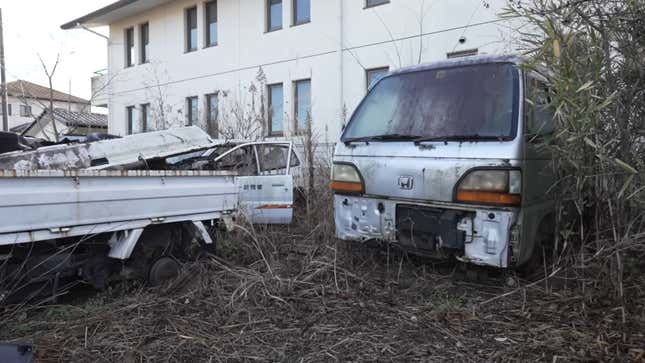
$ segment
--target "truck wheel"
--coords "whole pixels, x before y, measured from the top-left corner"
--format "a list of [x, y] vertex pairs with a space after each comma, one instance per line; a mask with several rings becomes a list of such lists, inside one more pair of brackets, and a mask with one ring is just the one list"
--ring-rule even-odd
[[181, 268], [180, 265], [173, 257], [163, 256], [158, 259], [154, 262], [150, 268], [148, 276], [148, 281], [151, 286], [158, 286], [166, 282], [174, 279], [179, 276]]
[[539, 277], [543, 277], [545, 264], [549, 266], [552, 261], [554, 237], [553, 228], [547, 221], [543, 221], [540, 225], [535, 240], [532, 254], [530, 258], [524, 265], [519, 267], [518, 271], [521, 276], [530, 280], [535, 279]]
[[466, 281], [473, 283], [488, 283], [488, 270], [482, 267], [478, 266], [467, 266], [465, 271], [466, 275]]

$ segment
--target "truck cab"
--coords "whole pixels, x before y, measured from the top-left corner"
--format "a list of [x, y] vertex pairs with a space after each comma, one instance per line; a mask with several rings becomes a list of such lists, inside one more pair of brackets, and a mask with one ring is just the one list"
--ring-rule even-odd
[[501, 268], [520, 266], [528, 262], [545, 234], [551, 231], [554, 203], [550, 189], [555, 181], [548, 151], [540, 147], [542, 140], [553, 132], [553, 116], [548, 112], [545, 90], [539, 74], [522, 70], [520, 59], [512, 56], [477, 56], [400, 69], [387, 75], [372, 86], [344, 129], [334, 154], [331, 187], [334, 193], [336, 237], [349, 241], [383, 241], [413, 252], [434, 257], [454, 257], [464, 262]]

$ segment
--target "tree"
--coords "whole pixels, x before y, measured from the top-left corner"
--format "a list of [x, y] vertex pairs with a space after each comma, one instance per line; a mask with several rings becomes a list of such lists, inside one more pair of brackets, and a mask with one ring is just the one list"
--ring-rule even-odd
[[221, 101], [226, 101], [221, 103], [222, 110], [218, 124], [220, 136], [226, 139], [234, 139], [239, 138], [247, 140], [258, 140], [264, 137], [268, 120], [268, 114], [271, 110], [267, 108], [266, 83], [266, 77], [262, 68], [260, 66], [254, 81], [247, 86], [238, 91], [235, 96], [231, 96], [232, 92], [228, 91], [219, 91]]
[[[181, 108], [175, 112], [175, 107], [168, 102], [167, 85], [166, 87], [167, 81], [163, 80], [157, 65], [159, 64], [153, 63], [147, 79], [144, 83], [148, 99], [151, 99], [151, 114], [154, 121], [154, 130], [162, 130], [183, 124], [177, 115], [181, 114]], [[167, 72], [163, 72], [166, 79], [168, 78]]]
[[60, 53], [57, 53], [56, 61], [51, 69], [48, 68], [39, 53], [38, 55], [39, 59], [46, 76], [47, 76], [49, 85], [49, 115], [53, 129], [55, 142], [59, 142], [59, 136], [55, 120], [54, 113], [53, 78], [54, 76], [60, 61]]

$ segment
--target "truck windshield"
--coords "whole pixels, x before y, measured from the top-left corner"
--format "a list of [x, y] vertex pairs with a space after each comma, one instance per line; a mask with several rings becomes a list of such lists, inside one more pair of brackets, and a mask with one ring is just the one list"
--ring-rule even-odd
[[387, 77], [377, 83], [360, 105], [350, 121], [342, 137], [342, 141], [346, 143], [354, 141], [402, 141], [415, 140], [419, 141], [452, 140], [506, 140], [513, 139], [516, 132], [519, 92], [519, 74], [512, 64], [483, 64], [479, 65], [420, 71], [400, 74]]

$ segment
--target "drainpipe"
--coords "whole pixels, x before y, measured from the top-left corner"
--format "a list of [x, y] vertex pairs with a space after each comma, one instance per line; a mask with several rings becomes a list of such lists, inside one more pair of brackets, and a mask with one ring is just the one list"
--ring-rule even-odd
[[338, 86], [339, 108], [339, 113], [340, 123], [341, 127], [346, 122], [344, 112], [344, 66], [343, 62], [344, 34], [343, 4], [343, 0], [338, 0], [338, 16], [339, 24], [338, 29], [339, 33], [338, 40], [338, 46], [337, 50], [338, 54]]

